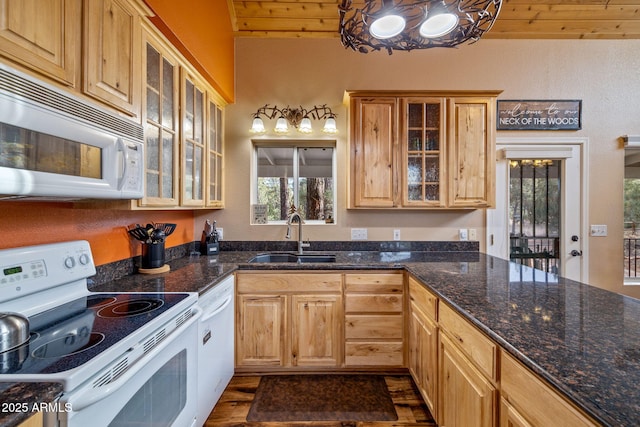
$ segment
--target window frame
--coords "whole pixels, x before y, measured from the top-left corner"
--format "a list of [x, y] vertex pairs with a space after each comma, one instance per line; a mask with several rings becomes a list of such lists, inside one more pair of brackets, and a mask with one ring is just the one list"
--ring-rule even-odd
[[[265, 224], [258, 224], [253, 221], [253, 206], [257, 204], [258, 198], [258, 148], [270, 147], [285, 148], [294, 148], [294, 159], [299, 159], [298, 149], [309, 148], [332, 148], [332, 177], [334, 190], [333, 193], [333, 222], [328, 223], [324, 220], [309, 220], [305, 219], [305, 224], [320, 225], [333, 225], [337, 224], [336, 211], [338, 185], [337, 176], [337, 140], [333, 139], [253, 139], [251, 147], [252, 152], [251, 169], [250, 196], [250, 225], [284, 225], [288, 222], [285, 220], [270, 220]], [[294, 183], [299, 183], [299, 165], [297, 160], [293, 165], [293, 175]], [[294, 199], [297, 200], [299, 196], [299, 190], [297, 185], [294, 185]]]

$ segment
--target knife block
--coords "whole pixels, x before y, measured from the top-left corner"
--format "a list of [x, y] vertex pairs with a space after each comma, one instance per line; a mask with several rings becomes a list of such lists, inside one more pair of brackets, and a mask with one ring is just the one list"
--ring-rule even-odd
[[200, 253], [203, 255], [217, 255], [219, 252], [219, 243], [217, 242], [204, 242], [204, 245], [201, 241], [200, 248]]

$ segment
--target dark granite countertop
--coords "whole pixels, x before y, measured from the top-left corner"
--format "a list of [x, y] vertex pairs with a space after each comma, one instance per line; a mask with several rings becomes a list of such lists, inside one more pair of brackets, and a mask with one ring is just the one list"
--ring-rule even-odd
[[51, 402], [57, 398], [62, 392], [62, 384], [58, 383], [0, 383], [0, 416], [0, 426], [16, 426], [23, 422], [41, 409], [41, 404]]
[[372, 251], [336, 251], [336, 262], [323, 264], [248, 264], [248, 260], [259, 252], [239, 251], [223, 252], [213, 257], [191, 255], [169, 262], [172, 271], [156, 275], [137, 274], [91, 287], [91, 291], [102, 292], [125, 291], [204, 292], [236, 270], [261, 269], [277, 270], [406, 269], [436, 293], [440, 298], [470, 320], [505, 349], [536, 372], [551, 385], [562, 392], [598, 421], [607, 426], [640, 426], [640, 301], [573, 281], [564, 279], [473, 251], [464, 252]]

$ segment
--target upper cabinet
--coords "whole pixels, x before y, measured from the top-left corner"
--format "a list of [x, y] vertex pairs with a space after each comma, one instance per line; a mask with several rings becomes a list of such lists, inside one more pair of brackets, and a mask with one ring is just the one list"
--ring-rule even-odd
[[142, 114], [145, 125], [145, 196], [138, 202], [140, 206], [153, 207], [168, 207], [179, 206], [179, 150], [180, 146], [179, 123], [179, 102], [180, 68], [179, 61], [164, 42], [150, 31], [144, 31], [143, 36], [145, 45], [144, 50], [143, 73], [145, 77], [145, 90], [143, 98], [143, 109]]
[[182, 54], [149, 20], [151, 12], [142, 0], [0, 0], [0, 55], [26, 71], [37, 74], [49, 83], [62, 86], [73, 95], [87, 98], [144, 126], [145, 153], [144, 196], [141, 200], [112, 203], [114, 208], [141, 209], [180, 209], [223, 208], [223, 124], [225, 100]]
[[448, 202], [451, 207], [492, 207], [495, 203], [495, 142], [496, 114], [495, 109], [496, 97], [454, 97], [449, 100], [449, 114], [450, 120], [448, 146], [449, 150], [449, 197]]
[[136, 8], [136, 3], [124, 0], [84, 0], [84, 40], [83, 53], [84, 63], [83, 92], [131, 116], [138, 117], [140, 108], [141, 64], [141, 18], [143, 11]]
[[223, 185], [223, 137], [224, 133], [223, 122], [223, 114], [222, 101], [217, 98], [211, 91], [208, 96], [207, 116], [208, 118], [208, 151], [207, 162], [208, 166], [206, 175], [207, 188], [206, 186], [205, 203], [206, 207], [219, 208], [224, 207], [223, 200]]
[[495, 167], [495, 107], [498, 91], [477, 92], [350, 92], [351, 125], [350, 174], [349, 208], [484, 208], [493, 206], [495, 197], [494, 183]]
[[206, 132], [206, 89], [198, 79], [183, 69], [182, 86], [182, 140], [181, 159], [182, 178], [181, 205], [200, 207], [204, 206], [205, 192], [205, 167], [207, 146], [205, 140]]
[[[79, 63], [81, 43], [80, 39], [82, 0], [1, 0], [0, 5], [0, 55], [4, 56], [63, 85], [73, 87], [77, 85], [80, 76]], [[32, 19], [38, 16], [46, 17], [46, 19]]]
[[145, 125], [146, 158], [145, 165], [145, 196], [136, 205], [141, 208], [222, 208], [223, 166], [223, 100], [173, 48], [167, 41], [150, 26], [143, 25], [144, 55], [144, 70], [143, 121]]

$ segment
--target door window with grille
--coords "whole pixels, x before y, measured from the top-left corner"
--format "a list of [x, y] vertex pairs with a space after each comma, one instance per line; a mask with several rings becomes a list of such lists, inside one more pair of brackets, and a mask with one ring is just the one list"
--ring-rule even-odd
[[510, 259], [547, 272], [558, 273], [559, 269], [559, 257], [561, 212], [561, 185], [560, 160], [539, 159], [531, 160], [524, 159], [518, 160], [512, 159], [509, 163], [510, 168], [509, 189], [509, 211]]

